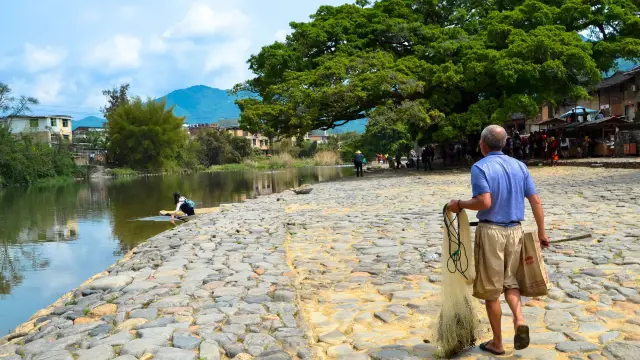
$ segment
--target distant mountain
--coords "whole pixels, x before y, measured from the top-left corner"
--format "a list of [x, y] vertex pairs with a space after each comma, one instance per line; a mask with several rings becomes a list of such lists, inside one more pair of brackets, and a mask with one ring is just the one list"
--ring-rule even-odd
[[353, 120], [342, 126], [327, 131], [331, 134], [338, 134], [350, 132], [355, 132], [360, 134], [364, 133], [365, 129], [368, 119], [361, 119], [357, 120]]
[[[229, 95], [227, 90], [223, 90], [202, 85], [198, 85], [184, 89], [176, 90], [162, 97], [157, 99], [157, 101], [166, 100], [167, 106], [174, 106], [174, 114], [185, 117], [185, 124], [192, 124], [215, 123], [225, 119], [238, 119], [240, 116], [240, 110], [234, 101], [240, 99], [259, 96], [246, 92], [242, 92], [237, 95]], [[364, 128], [367, 122], [366, 118], [361, 120], [352, 121], [341, 127], [331, 130], [330, 133], [341, 133], [354, 131], [360, 133], [364, 132]], [[82, 119], [73, 121], [73, 129], [81, 126], [96, 127], [102, 127], [106, 119], [93, 116], [90, 116]]]
[[168, 106], [175, 106], [174, 111], [176, 115], [186, 117], [186, 124], [192, 124], [213, 123], [223, 119], [235, 119], [240, 117], [240, 111], [235, 102], [238, 99], [252, 97], [256, 97], [256, 95], [246, 92], [239, 93], [237, 96], [228, 94], [228, 91], [215, 88], [211, 88], [203, 85], [200, 85], [174, 91], [158, 99], [158, 101], [162, 100], [166, 100]]
[[102, 127], [106, 119], [97, 117], [95, 116], [90, 116], [79, 120], [73, 120], [72, 122], [72, 126], [73, 130], [74, 130], [79, 127]]

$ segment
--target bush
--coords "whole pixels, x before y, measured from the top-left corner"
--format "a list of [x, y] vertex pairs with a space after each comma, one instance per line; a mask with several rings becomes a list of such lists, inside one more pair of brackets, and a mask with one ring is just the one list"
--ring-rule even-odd
[[45, 179], [57, 177], [70, 178], [76, 174], [77, 168], [70, 153], [65, 145], [51, 146], [46, 143], [37, 142], [27, 134], [18, 137], [12, 135], [6, 127], [0, 126], [0, 186], [21, 185], [33, 184]]
[[292, 156], [290, 154], [286, 153], [282, 153], [282, 154], [275, 155], [270, 158], [269, 159], [269, 168], [272, 169], [278, 169], [292, 167], [294, 160]]
[[184, 118], [175, 116], [173, 112], [173, 107], [167, 108], [165, 101], [146, 100], [146, 101], [136, 98], [127, 103], [120, 104], [115, 111], [107, 114], [107, 135], [110, 140], [108, 148], [108, 153], [112, 161], [118, 166], [129, 167], [139, 169], [164, 169], [176, 165], [176, 157], [178, 153], [185, 145], [187, 137], [183, 129]]
[[341, 159], [340, 154], [334, 151], [322, 151], [317, 153], [314, 157], [314, 164], [317, 166], [331, 166], [338, 165], [342, 163]]
[[112, 170], [113, 176], [117, 178], [120, 177], [124, 177], [137, 176], [138, 173], [136, 171], [129, 168], [116, 168]]
[[289, 138], [285, 138], [277, 142], [274, 142], [271, 147], [272, 152], [276, 155], [287, 154], [293, 157], [295, 156], [298, 157], [301, 151], [301, 148], [297, 147], [293, 141]]
[[251, 147], [249, 140], [244, 138], [236, 137], [228, 133], [210, 129], [197, 133], [195, 140], [201, 148], [200, 157], [200, 162], [205, 166], [219, 165], [242, 162], [243, 158], [249, 156], [252, 152], [247, 146]]

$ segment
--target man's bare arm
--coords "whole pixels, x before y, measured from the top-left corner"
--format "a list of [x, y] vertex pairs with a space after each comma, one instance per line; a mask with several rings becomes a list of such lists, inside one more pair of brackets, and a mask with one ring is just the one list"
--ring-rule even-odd
[[544, 212], [541, 201], [540, 197], [536, 194], [533, 195], [526, 198], [530, 201], [529, 202], [537, 225], [538, 232], [538, 236], [542, 247], [546, 249], [549, 245], [549, 240], [545, 230], [544, 221]]
[[448, 206], [449, 210], [455, 213], [457, 213], [464, 209], [472, 210], [477, 211], [486, 210], [490, 208], [492, 203], [490, 193], [485, 193], [475, 197], [470, 200], [463, 201], [461, 200], [451, 200]]

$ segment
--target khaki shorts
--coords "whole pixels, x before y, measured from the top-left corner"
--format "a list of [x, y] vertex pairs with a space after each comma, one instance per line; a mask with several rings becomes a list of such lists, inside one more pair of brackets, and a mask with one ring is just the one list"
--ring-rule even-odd
[[476, 229], [474, 255], [476, 275], [473, 286], [473, 296], [480, 299], [489, 300], [497, 300], [506, 289], [519, 289], [516, 276], [521, 260], [521, 252], [524, 234], [521, 226], [505, 227], [492, 224], [480, 223]]

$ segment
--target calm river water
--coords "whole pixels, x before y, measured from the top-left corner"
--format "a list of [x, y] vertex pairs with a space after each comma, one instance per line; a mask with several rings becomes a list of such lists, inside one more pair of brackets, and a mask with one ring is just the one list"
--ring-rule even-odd
[[170, 222], [140, 221], [136, 219], [157, 215], [160, 210], [174, 208], [172, 197], [173, 191], [178, 191], [195, 201], [198, 208], [212, 207], [224, 203], [238, 202], [258, 196], [280, 192], [302, 184], [336, 180], [353, 172], [352, 168], [321, 167], [297, 169], [275, 172], [238, 172], [204, 173], [189, 175], [170, 175], [154, 177], [79, 183], [56, 187], [11, 188], [0, 191], [0, 312], [0, 338], [28, 319], [33, 313], [45, 307], [95, 274], [104, 270], [139, 243], [171, 227]]

